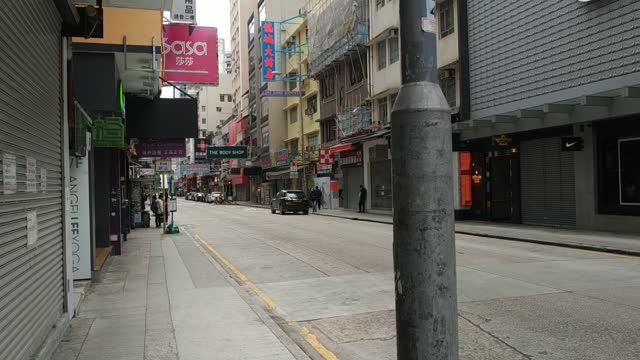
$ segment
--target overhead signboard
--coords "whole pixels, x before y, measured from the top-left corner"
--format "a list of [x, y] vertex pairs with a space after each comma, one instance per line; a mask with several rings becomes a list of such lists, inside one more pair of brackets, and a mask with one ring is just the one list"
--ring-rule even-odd
[[141, 140], [136, 150], [139, 157], [169, 158], [182, 158], [186, 157], [186, 147], [184, 139], [167, 139], [165, 140]]
[[305, 96], [305, 92], [303, 91], [297, 91], [277, 90], [265, 90], [260, 94], [264, 97], [301, 97]]
[[163, 47], [164, 65], [163, 76], [168, 82], [187, 83], [196, 83], [214, 85], [218, 85], [218, 65], [217, 28], [213, 27], [193, 26], [182, 24], [164, 24]]
[[210, 166], [210, 164], [206, 163], [196, 163], [192, 164], [187, 164], [183, 165], [184, 172], [187, 173], [197, 173], [201, 174], [208, 173], [211, 171]]
[[171, 22], [180, 22], [189, 23], [193, 24], [196, 23], [196, 0], [173, 0], [172, 8], [171, 13]]
[[156, 163], [156, 172], [162, 173], [171, 172], [171, 160], [157, 160]]
[[278, 166], [284, 166], [289, 165], [289, 152], [287, 148], [282, 148], [284, 149], [277, 150], [275, 153], [275, 157], [276, 161], [275, 165]]
[[208, 146], [207, 149], [207, 159], [243, 159], [248, 157], [248, 150], [246, 146]]
[[276, 56], [275, 37], [274, 22], [268, 21], [262, 21], [261, 27], [262, 73], [263, 81], [267, 82], [275, 80], [276, 64]]

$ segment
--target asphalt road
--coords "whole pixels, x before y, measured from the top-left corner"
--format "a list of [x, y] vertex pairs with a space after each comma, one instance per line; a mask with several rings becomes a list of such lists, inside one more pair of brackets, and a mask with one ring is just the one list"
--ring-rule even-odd
[[[269, 210], [227, 205], [219, 206], [180, 200], [176, 222], [194, 238], [199, 238], [218, 254], [217, 261], [246, 277], [244, 285], [254, 284], [258, 292], [252, 291], [256, 302], [272, 302], [274, 316], [310, 330], [321, 345], [340, 359], [396, 359], [396, 353], [392, 252], [392, 226], [309, 215], [272, 215]], [[459, 313], [460, 359], [488, 359], [627, 360], [640, 359], [640, 258], [469, 236], [458, 235], [456, 240]]]

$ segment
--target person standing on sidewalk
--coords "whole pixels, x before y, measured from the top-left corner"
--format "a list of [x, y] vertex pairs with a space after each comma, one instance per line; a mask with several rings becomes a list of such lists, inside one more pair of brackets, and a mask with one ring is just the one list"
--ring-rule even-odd
[[164, 206], [163, 201], [154, 195], [153, 194], [151, 205], [151, 209], [155, 216], [155, 220], [156, 228], [161, 227], [163, 222], [163, 212]]
[[367, 192], [366, 187], [365, 189], [363, 185], [360, 185], [359, 198], [359, 213], [365, 213], [366, 211], [366, 206]]

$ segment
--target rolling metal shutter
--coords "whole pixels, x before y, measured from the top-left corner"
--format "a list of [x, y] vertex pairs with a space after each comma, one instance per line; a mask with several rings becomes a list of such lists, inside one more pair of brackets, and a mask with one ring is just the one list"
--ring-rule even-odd
[[[11, 188], [13, 181], [6, 182], [0, 177], [0, 359], [22, 360], [30, 358], [40, 347], [44, 339], [63, 312], [63, 251], [61, 109], [61, 19], [52, 1], [3, 0], [0, 9], [0, 64], [0, 160], [3, 164], [0, 171], [15, 169], [15, 193], [4, 193], [7, 187]], [[35, 222], [37, 231], [27, 231], [27, 215]], [[35, 243], [27, 248], [28, 232]], [[26, 166], [28, 157], [35, 166]], [[31, 170], [27, 177], [27, 168]]]
[[521, 153], [522, 213], [522, 222], [526, 224], [551, 225], [566, 227], [576, 227], [575, 192], [574, 156], [572, 152], [565, 152], [561, 150], [561, 137], [521, 141]]

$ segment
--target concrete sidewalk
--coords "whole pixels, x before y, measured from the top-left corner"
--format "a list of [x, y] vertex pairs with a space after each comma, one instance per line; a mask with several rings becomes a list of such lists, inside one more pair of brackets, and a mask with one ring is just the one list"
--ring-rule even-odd
[[[501, 239], [562, 246], [567, 247], [631, 255], [640, 256], [640, 234], [625, 234], [593, 231], [573, 230], [549, 227], [474, 221], [456, 221], [456, 233]], [[392, 214], [366, 213], [358, 213], [354, 211], [339, 209], [337, 210], [322, 210], [314, 215], [326, 216], [387, 224], [393, 224]]]
[[175, 360], [179, 359], [200, 360], [221, 359], [304, 359], [302, 352], [282, 334], [278, 333], [279, 327], [257, 307], [243, 300], [242, 289], [186, 235], [162, 235], [158, 229], [136, 229], [130, 236], [123, 249], [122, 256], [111, 258], [88, 292], [77, 317], [72, 320], [70, 330], [57, 350], [54, 360]]

